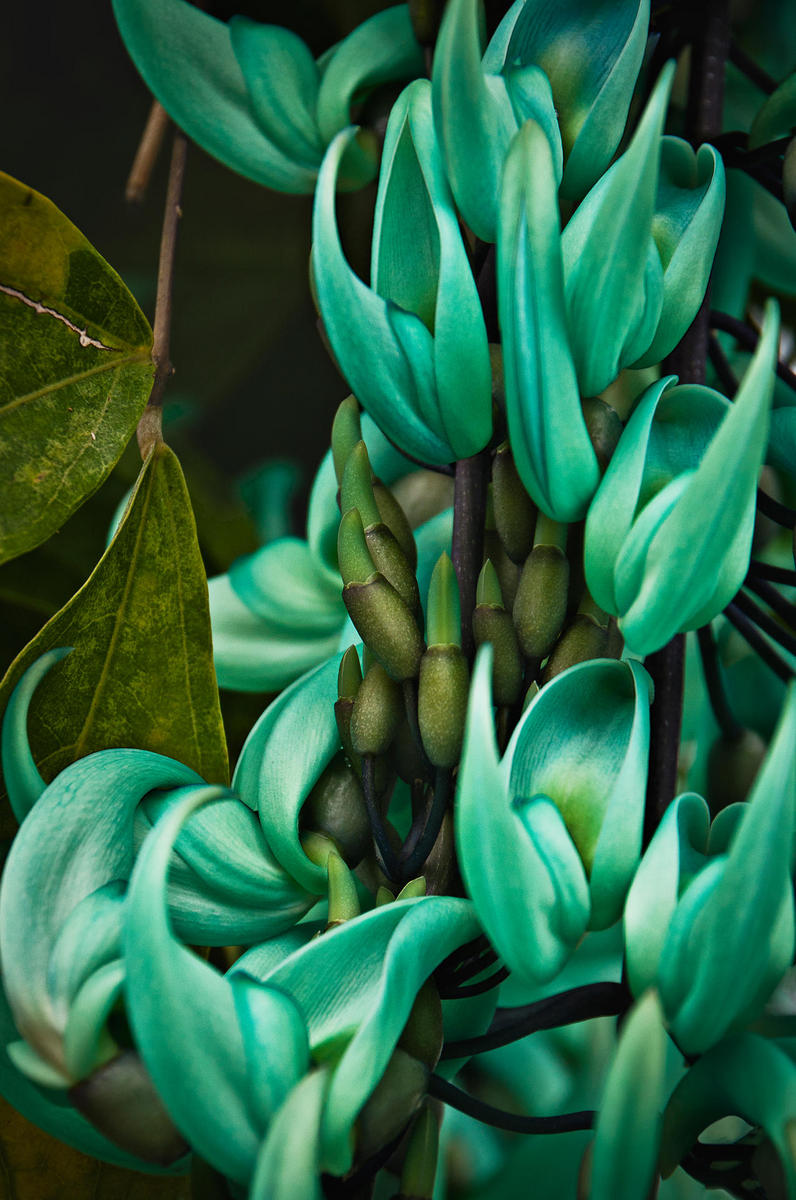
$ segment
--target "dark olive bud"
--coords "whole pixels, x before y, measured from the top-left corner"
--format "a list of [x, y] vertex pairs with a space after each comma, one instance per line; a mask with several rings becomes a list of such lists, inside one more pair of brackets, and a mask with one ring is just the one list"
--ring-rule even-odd
[[400, 1180], [400, 1191], [392, 1200], [431, 1200], [434, 1194], [439, 1146], [439, 1118], [428, 1101], [423, 1107], [417, 1117], [411, 1131], [406, 1150]]
[[351, 763], [358, 771], [359, 767], [358, 758], [354, 752], [350, 736], [350, 722], [355, 698], [362, 681], [362, 673], [357, 651], [353, 646], [348, 648], [342, 657], [338, 673], [338, 699], [335, 703], [335, 717], [342, 745]]
[[739, 737], [731, 739], [720, 735], [714, 742], [709, 752], [707, 778], [707, 801], [713, 816], [729, 805], [746, 800], [766, 752], [766, 744], [754, 731], [746, 729], [741, 732]]
[[398, 1043], [399, 1047], [423, 1063], [432, 1071], [435, 1067], [441, 1054], [443, 1039], [443, 1027], [442, 1006], [438, 990], [433, 980], [428, 978], [417, 994], [408, 1019]]
[[459, 589], [452, 563], [448, 555], [443, 553], [436, 564], [429, 586], [427, 631], [429, 644], [421, 662], [418, 690], [418, 722], [425, 751], [431, 763], [439, 767], [451, 767], [458, 761], [462, 745], [469, 687], [469, 670], [461, 649], [461, 623]]
[[569, 575], [569, 563], [563, 550], [558, 545], [538, 544], [533, 547], [523, 567], [513, 607], [513, 619], [521, 650], [530, 659], [544, 659], [551, 651], [560, 633], [566, 616]]
[[332, 424], [331, 445], [334, 468], [338, 486], [341, 487], [346, 464], [353, 449], [362, 438], [358, 403], [353, 396], [349, 396], [339, 405]]
[[608, 643], [608, 630], [588, 614], [577, 613], [558, 640], [542, 672], [541, 681], [543, 685], [568, 668], [582, 662], [592, 659], [606, 657], [606, 650]]
[[361, 910], [354, 878], [350, 870], [338, 853], [332, 851], [327, 858], [328, 888], [328, 907], [327, 930], [337, 926], [360, 915]]
[[344, 585], [351, 583], [365, 583], [375, 579], [378, 573], [374, 565], [367, 547], [362, 520], [359, 512], [355, 507], [343, 512], [338, 530], [338, 565]]
[[477, 648], [488, 642], [493, 646], [493, 662], [492, 683], [494, 703], [499, 706], [512, 706], [520, 697], [523, 679], [523, 666], [515, 629], [511, 617], [502, 604], [502, 595], [497, 575], [491, 562], [488, 558], [479, 576], [476, 592], [476, 605], [473, 616], [473, 632]]
[[613, 455], [624, 427], [621, 419], [616, 410], [599, 398], [590, 398], [582, 400], [582, 409], [586, 428], [594, 449], [601, 473], [604, 472]]
[[439, 32], [444, 6], [444, 0], [409, 0], [409, 12], [413, 30], [415, 37], [422, 47], [433, 47]]
[[370, 754], [376, 756], [385, 754], [392, 743], [398, 728], [404, 717], [401, 688], [387, 673], [383, 666], [377, 662], [369, 668], [357, 694], [352, 713], [350, 731], [354, 752], [360, 755]]
[[401, 505], [391, 489], [374, 477], [373, 484], [373, 493], [378, 508], [382, 523], [389, 528], [402, 550], [412, 570], [416, 570], [417, 562], [417, 549], [411, 525]]
[[423, 638], [411, 612], [395, 590], [381, 575], [375, 574], [369, 581], [348, 583], [343, 590], [343, 600], [353, 623], [363, 640], [393, 679], [400, 681], [417, 676], [424, 647]]
[[371, 830], [359, 780], [340, 753], [325, 769], [312, 789], [301, 810], [301, 830], [320, 832], [332, 839], [349, 867], [358, 864], [368, 851], [371, 843]]
[[167, 1166], [183, 1156], [189, 1148], [173, 1123], [162, 1103], [146, 1067], [136, 1051], [125, 1050], [69, 1089], [69, 1098], [74, 1107], [113, 1143], [129, 1153], [150, 1163]]
[[452, 814], [450, 810], [445, 815], [436, 841], [423, 867], [423, 872], [426, 883], [426, 890], [428, 895], [461, 895], [463, 886], [459, 877], [456, 862], [454, 830]]
[[532, 547], [538, 511], [536, 506], [528, 494], [518, 474], [512, 452], [507, 442], [497, 449], [493, 465], [492, 488], [494, 520], [497, 533], [508, 556], [515, 564], [523, 565]]
[[419, 591], [413, 567], [407, 559], [397, 538], [382, 520], [373, 489], [371, 466], [364, 442], [360, 440], [350, 452], [343, 475], [340, 500], [342, 513], [354, 509], [359, 512], [363, 528], [365, 541], [371, 559], [375, 567], [390, 583], [413, 612], [419, 612], [420, 604]]
[[359, 1163], [371, 1157], [398, 1135], [421, 1105], [425, 1096], [428, 1082], [428, 1071], [424, 1064], [401, 1049], [396, 1049], [389, 1060], [383, 1076], [360, 1113], [356, 1125], [356, 1158]]

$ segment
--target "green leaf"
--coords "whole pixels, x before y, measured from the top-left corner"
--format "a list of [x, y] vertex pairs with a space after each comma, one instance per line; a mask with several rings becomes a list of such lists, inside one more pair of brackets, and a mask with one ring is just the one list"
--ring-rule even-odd
[[228, 781], [227, 753], [213, 668], [206, 583], [189, 500], [178, 460], [170, 449], [161, 443], [151, 454], [141, 471], [131, 502], [119, 530], [85, 585], [47, 624], [11, 665], [0, 687], [0, 709], [4, 708], [16, 683], [31, 664], [49, 649], [71, 645], [73, 652], [51, 670], [33, 697], [28, 720], [28, 736], [35, 763], [47, 782], [70, 763], [94, 751], [117, 746], [154, 750], [185, 763], [211, 782]]
[[145, 318], [125, 284], [72, 223], [44, 196], [0, 173], [0, 362], [0, 563], [43, 543], [101, 484], [119, 458], [142, 412], [152, 385], [151, 331]]

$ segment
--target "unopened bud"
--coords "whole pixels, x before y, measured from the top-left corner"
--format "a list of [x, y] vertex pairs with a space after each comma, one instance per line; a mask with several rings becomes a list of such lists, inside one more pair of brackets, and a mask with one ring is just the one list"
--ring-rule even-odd
[[360, 755], [370, 754], [376, 756], [385, 754], [391, 745], [404, 714], [401, 689], [380, 663], [376, 662], [368, 670], [357, 694], [352, 713], [350, 731], [354, 752]]
[[398, 542], [412, 570], [416, 570], [417, 562], [417, 548], [410, 523], [401, 505], [392, 490], [375, 478], [373, 484], [373, 492], [382, 522], [388, 527]]
[[359, 512], [355, 507], [342, 513], [338, 534], [338, 563], [341, 576], [344, 584], [355, 583], [362, 584], [374, 579], [377, 573], [367, 546], [362, 520]]
[[346, 464], [353, 449], [362, 438], [358, 403], [353, 396], [349, 396], [339, 405], [333, 421], [331, 439], [333, 463], [338, 486], [341, 487]]
[[338, 698], [334, 707], [337, 726], [342, 745], [352, 765], [358, 770], [359, 764], [351, 743], [350, 730], [351, 717], [355, 698], [362, 681], [362, 673], [357, 651], [353, 646], [348, 648], [342, 657], [338, 673]]
[[432, 1071], [435, 1067], [441, 1054], [443, 1039], [443, 1021], [441, 1000], [435, 983], [430, 979], [423, 984], [416, 997], [405, 1027], [398, 1043], [399, 1047], [422, 1062]]
[[327, 930], [354, 918], [360, 914], [361, 910], [354, 878], [345, 861], [333, 850], [327, 858], [328, 886], [328, 907]]
[[514, 563], [522, 566], [532, 547], [538, 511], [533, 501], [528, 494], [517, 472], [512, 453], [508, 443], [504, 443], [496, 453], [493, 466], [492, 486], [493, 508], [496, 531], [507, 554]]
[[503, 606], [498, 578], [491, 561], [487, 560], [480, 574], [476, 591], [476, 605], [473, 615], [473, 630], [476, 647], [488, 642], [493, 646], [492, 688], [495, 705], [510, 706], [516, 703], [521, 693], [523, 677], [523, 666], [516, 634], [511, 616]]
[[427, 1103], [419, 1113], [411, 1132], [401, 1175], [401, 1189], [399, 1196], [408, 1200], [431, 1200], [434, 1193], [439, 1145], [439, 1121], [431, 1106]]
[[360, 1113], [356, 1125], [357, 1161], [361, 1162], [369, 1158], [395, 1138], [420, 1106], [426, 1093], [428, 1072], [424, 1064], [400, 1049], [395, 1049], [388, 1063], [383, 1076]]
[[423, 640], [414, 617], [396, 592], [381, 575], [375, 575], [370, 581], [363, 583], [349, 583], [343, 590], [343, 599], [352, 621], [364, 641], [392, 678], [400, 681], [417, 676], [424, 647]]
[[624, 427], [617, 411], [601, 399], [589, 397], [582, 401], [582, 409], [586, 428], [597, 458], [601, 473], [604, 473], [613, 455]]
[[353, 867], [367, 854], [371, 841], [371, 830], [360, 782], [342, 755], [337, 755], [325, 769], [311, 791], [301, 810], [302, 830], [324, 833], [333, 840], [345, 862]]
[[542, 660], [551, 652], [560, 633], [566, 614], [569, 577], [569, 565], [566, 555], [558, 546], [537, 543], [528, 556], [522, 571], [513, 608], [513, 619], [521, 650], [528, 658]]
[[579, 663], [592, 659], [605, 657], [609, 637], [607, 627], [602, 626], [590, 616], [582, 613], [577, 613], [557, 642], [542, 673], [541, 680], [543, 685], [568, 668]]
[[418, 722], [425, 751], [431, 763], [438, 767], [453, 767], [458, 761], [461, 753], [469, 690], [469, 669], [460, 647], [455, 645], [434, 645], [427, 649], [421, 661], [418, 691]]

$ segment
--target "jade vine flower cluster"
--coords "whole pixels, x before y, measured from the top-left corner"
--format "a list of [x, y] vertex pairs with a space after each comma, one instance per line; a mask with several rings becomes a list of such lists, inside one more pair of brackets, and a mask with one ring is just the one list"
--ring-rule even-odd
[[[0, 1093], [48, 1132], [102, 1160], [169, 1176], [210, 1168], [225, 1196], [277, 1200], [393, 1194], [399, 1200], [493, 1197], [575, 1198], [689, 1200], [726, 1184], [725, 1195], [796, 1199], [795, 965], [796, 705], [794, 374], [786, 359], [796, 284], [772, 263], [772, 227], [795, 271], [796, 243], [782, 232], [794, 205], [794, 77], [773, 78], [734, 40], [732, 62], [772, 95], [744, 108], [727, 67], [728, 103], [743, 131], [692, 110], [702, 93], [720, 111], [721, 91], [706, 65], [704, 19], [641, 0], [520, 0], [484, 10], [480, 0], [416, 1], [384, 8], [317, 55], [292, 29], [235, 15], [226, 23], [183, 0], [112, 0], [121, 36], [147, 85], [181, 129], [233, 170], [277, 191], [313, 194], [310, 284], [322, 336], [342, 378], [329, 446], [309, 494], [305, 536], [279, 535], [207, 581], [195, 546], [201, 589], [182, 640], [206, 627], [207, 672], [223, 689], [269, 696], [229, 775], [169, 750], [157, 722], [138, 745], [84, 741], [44, 753], [58, 679], [76, 662], [100, 603], [82, 624], [65, 608], [13, 665], [2, 688], [1, 770], [16, 829], [0, 880]], [[346, 192], [373, 183], [369, 278], [346, 255]], [[738, 232], [743, 188], [765, 189], [780, 224]], [[138, 485], [103, 558], [120, 553]], [[518, 1145], [492, 1130], [535, 1135]], [[191, 705], [201, 683], [185, 668]]]

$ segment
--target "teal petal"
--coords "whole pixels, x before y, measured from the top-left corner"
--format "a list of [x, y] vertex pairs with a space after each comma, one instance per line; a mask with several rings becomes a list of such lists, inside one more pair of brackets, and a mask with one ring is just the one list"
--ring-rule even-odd
[[[352, 1158], [351, 1129], [358, 1113], [383, 1074], [407, 1020], [420, 986], [438, 964], [456, 948], [479, 935], [480, 927], [469, 901], [451, 897], [432, 896], [385, 905], [347, 922], [303, 947], [272, 969], [266, 969], [268, 946], [251, 950], [232, 967], [232, 978], [243, 972], [291, 996], [307, 1019], [311, 1051], [321, 1059], [337, 1045], [345, 1047], [332, 1069], [322, 1122], [322, 1167], [338, 1175], [348, 1171]], [[351, 962], [358, 963], [356, 972], [351, 972]]]
[[[698, 627], [721, 611], [740, 587], [748, 567], [754, 521], [757, 479], [765, 453], [779, 326], [776, 303], [768, 302], [761, 340], [733, 403], [683, 491], [649, 543], [644, 556], [643, 581], [629, 607], [622, 606], [620, 626], [630, 648], [644, 654], [657, 650], [678, 631]], [[617, 578], [623, 568], [619, 560]]]
[[[661, 957], [659, 972], [661, 997], [678, 1043], [686, 1053], [700, 1053], [715, 1043], [728, 1031], [754, 1018], [794, 958], [794, 908], [790, 873], [792, 836], [796, 827], [796, 687], [791, 686], [780, 723], [731, 841], [726, 859], [720, 854], [686, 892], [673, 917]], [[703, 884], [702, 896], [695, 889], [712, 868], [717, 874]]]
[[325, 142], [330, 142], [334, 136], [351, 123], [351, 108], [365, 92], [382, 84], [422, 75], [424, 70], [423, 52], [415, 37], [406, 5], [400, 4], [377, 13], [361, 24], [346, 38], [325, 56], [317, 106], [318, 124]]
[[229, 27], [184, 0], [114, 0], [114, 14], [126, 47], [146, 83], [178, 125], [201, 146], [228, 167], [263, 185], [285, 192], [312, 193], [317, 171], [284, 154], [277, 144], [266, 136], [253, 113], [249, 91], [231, 42]]
[[317, 568], [316, 561], [307, 543], [298, 538], [286, 537], [272, 542], [252, 554], [237, 560], [228, 572], [231, 586], [243, 603], [273, 629], [294, 636], [303, 630], [317, 638], [336, 631], [344, 619], [345, 611], [341, 597], [341, 583], [339, 577], [334, 584]]
[[[491, 646], [480, 649], [473, 673], [463, 751], [456, 796], [456, 839], [461, 872], [483, 927], [509, 969], [524, 978], [536, 981], [553, 977], [560, 970], [586, 926], [589, 914], [588, 885], [581, 861], [556, 806], [544, 796], [521, 806], [512, 805], [509, 789], [510, 758], [500, 763], [495, 739], [491, 697]], [[532, 800], [533, 792], [524, 794], [527, 801]]]
[[636, 997], [656, 982], [661, 955], [682, 887], [705, 865], [711, 817], [707, 805], [701, 797], [691, 793], [678, 797], [667, 809], [636, 872], [627, 897], [624, 915], [625, 951], [629, 986]]
[[548, 139], [538, 125], [529, 120], [512, 144], [503, 175], [498, 236], [498, 302], [503, 341], [507, 415], [517, 469], [529, 493], [545, 513], [565, 523], [583, 517], [600, 479], [597, 459], [586, 428], [569, 341], [564, 298], [556, 179]]
[[118, 1054], [119, 1048], [106, 1029], [106, 1023], [113, 1007], [122, 992], [125, 978], [125, 967], [120, 959], [102, 966], [88, 978], [72, 1000], [63, 1036], [64, 1058], [67, 1071], [73, 1079], [82, 1079]]
[[143, 796], [154, 788], [204, 783], [193, 771], [167, 758], [144, 751], [110, 750], [88, 756], [71, 765], [52, 782], [30, 813], [14, 841], [5, 866], [0, 897], [0, 943], [6, 992], [19, 1032], [44, 1059], [60, 1070], [65, 1070], [62, 1039], [69, 1006], [59, 981], [50, 981], [49, 970], [52, 949], [67, 918], [78, 905], [99, 888], [129, 875], [133, 859], [133, 822], [135, 809]]
[[518, 60], [523, 64], [536, 63], [549, 77], [561, 131], [566, 162], [562, 186], [562, 197], [571, 202], [581, 198], [608, 166], [621, 140], [647, 41], [650, 14], [648, 0], [563, 0], [517, 0], [494, 35], [485, 60], [493, 71]]
[[432, 367], [430, 362], [414, 364], [409, 360], [390, 320], [390, 304], [363, 283], [351, 269], [343, 255], [335, 215], [335, 188], [341, 160], [355, 133], [352, 128], [337, 135], [330, 145], [319, 174], [313, 218], [313, 265], [319, 307], [334, 354], [353, 392], [391, 440], [413, 457], [436, 464], [452, 461], [452, 451], [437, 432], [430, 429], [418, 414], [423, 408], [417, 394]]
[[562, 237], [565, 293], [573, 351], [581, 394], [595, 396], [616, 378], [622, 368], [638, 359], [652, 341], [659, 320], [663, 298], [663, 269], [651, 235], [657, 188], [661, 138], [675, 63], [669, 63], [663, 70], [629, 146], [587, 195], [565, 228]]
[[656, 993], [651, 991], [635, 1004], [627, 1015], [607, 1078], [596, 1123], [589, 1200], [635, 1200], [649, 1193], [655, 1179], [662, 1123], [661, 1114], [666, 1095], [666, 1077], [665, 1068], [667, 1039], [659, 1000]]
[[495, 242], [497, 234], [498, 200], [501, 171], [511, 140], [524, 121], [531, 117], [545, 129], [555, 162], [556, 184], [561, 181], [562, 151], [550, 83], [538, 66], [511, 67], [504, 79], [498, 72], [486, 73], [482, 64], [480, 32], [482, 15], [480, 0], [453, 0], [446, 9], [435, 50], [432, 78], [434, 121], [456, 203], [469, 227], [484, 241]]
[[768, 97], [757, 113], [749, 133], [748, 146], [750, 150], [758, 148], [768, 142], [791, 135], [796, 123], [796, 70], [786, 77]]
[[515, 797], [547, 796], [555, 804], [588, 873], [591, 905], [589, 928], [604, 928], [617, 919], [640, 856], [649, 741], [649, 677], [637, 662], [622, 663], [614, 660], [593, 660], [568, 669], [542, 689], [526, 711], [511, 740], [506, 756], [511, 760], [510, 789]]
[[[182, 826], [196, 809], [213, 799], [218, 789], [194, 788], [163, 818], [142, 847], [131, 879], [124, 946], [127, 1011], [139, 1050], [173, 1121], [209, 1162], [238, 1182], [249, 1182], [270, 1103], [278, 1106], [307, 1067], [307, 1043], [303, 1025], [288, 996], [262, 988], [256, 998], [243, 986], [237, 987], [173, 938], [167, 917], [166, 877], [173, 846]], [[271, 1020], [275, 1034], [262, 1037]], [[271, 1076], [265, 1085], [259, 1075]]]
[[796, 1067], [784, 1052], [772, 1042], [751, 1034], [741, 1034], [728, 1038], [699, 1058], [674, 1090], [665, 1111], [661, 1157], [661, 1172], [668, 1177], [703, 1131], [717, 1120], [729, 1115], [741, 1117], [751, 1125], [762, 1128], [775, 1147], [783, 1170], [785, 1192], [790, 1200], [796, 1195], [796, 1171], [792, 1147], [792, 1129], [796, 1114]]
[[663, 305], [656, 333], [651, 344], [633, 367], [641, 367], [660, 362], [678, 344], [693, 320], [704, 296], [719, 238], [724, 208], [725, 185], [722, 159], [712, 147], [703, 145], [695, 155], [688, 143], [678, 138], [663, 137], [659, 181], [651, 232], [663, 265]]
[[26, 671], [12, 692], [3, 717], [0, 745], [0, 759], [5, 787], [12, 810], [18, 822], [22, 821], [44, 791], [46, 785], [39, 772], [31, 753], [27, 735], [27, 716], [33, 694], [41, 681], [54, 664], [66, 656], [72, 648], [56, 648], [45, 653]]
[[319, 84], [318, 68], [307, 46], [294, 32], [276, 25], [266, 25], [237, 15], [229, 21], [229, 37], [247, 87], [254, 115], [264, 133], [287, 158], [317, 171], [325, 149], [325, 140], [320, 134], [315, 114]]
[[250, 733], [241, 753], [234, 775], [233, 786], [246, 804], [259, 813], [265, 835], [275, 857], [290, 876], [315, 896], [326, 894], [326, 870], [312, 863], [303, 852], [298, 837], [298, 825], [300, 809], [316, 780], [341, 746], [334, 713], [339, 659], [337, 655], [300, 679], [278, 697], [265, 711]]
[[328, 1070], [315, 1070], [306, 1075], [293, 1089], [276, 1115], [269, 1129], [268, 1135], [259, 1152], [249, 1194], [249, 1200], [322, 1200], [320, 1181], [320, 1126], [328, 1080]]
[[[371, 276], [374, 291], [421, 321], [433, 335], [433, 392], [438, 419], [426, 412], [426, 421], [451, 447], [455, 458], [468, 457], [482, 449], [492, 433], [491, 370], [486, 332], [479, 298], [462, 237], [433, 123], [429, 82], [418, 80], [406, 88], [392, 110], [386, 131], [374, 221]], [[411, 358], [420, 363], [427, 357], [421, 350], [425, 338]], [[408, 315], [399, 316], [404, 327], [410, 324]]]

